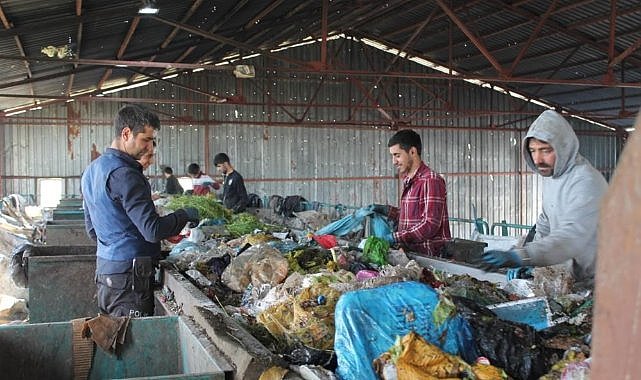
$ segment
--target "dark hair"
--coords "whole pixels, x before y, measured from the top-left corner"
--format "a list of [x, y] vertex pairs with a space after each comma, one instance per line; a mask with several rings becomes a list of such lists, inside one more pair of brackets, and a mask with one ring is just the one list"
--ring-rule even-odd
[[197, 175], [201, 173], [200, 166], [196, 163], [192, 163], [188, 166], [187, 170], [188, 174]]
[[167, 166], [163, 170], [164, 173], [171, 175], [173, 174], [173, 172], [172, 168]]
[[226, 163], [230, 163], [230, 160], [227, 154], [225, 153], [220, 153], [216, 154], [213, 161], [216, 166], [220, 164]]
[[409, 152], [411, 147], [415, 147], [419, 156], [421, 155], [422, 147], [421, 138], [419, 134], [414, 131], [410, 129], [405, 129], [397, 132], [392, 136], [388, 142], [388, 148], [398, 144], [404, 151]]
[[160, 122], [158, 116], [148, 108], [133, 104], [129, 104], [120, 108], [114, 120], [115, 134], [116, 138], [120, 136], [124, 128], [129, 127], [132, 131], [134, 135], [144, 132], [145, 125], [151, 127], [155, 130], [160, 130]]

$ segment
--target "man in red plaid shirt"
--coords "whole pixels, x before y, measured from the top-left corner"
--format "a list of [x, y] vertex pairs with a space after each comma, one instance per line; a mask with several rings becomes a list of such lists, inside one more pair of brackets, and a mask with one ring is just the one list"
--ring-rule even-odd
[[443, 178], [427, 166], [422, 160], [421, 155], [422, 145], [420, 136], [414, 130], [400, 130], [389, 140], [388, 145], [394, 166], [398, 169], [403, 181], [403, 185], [400, 208], [384, 205], [374, 205], [373, 210], [385, 215], [398, 224], [398, 229], [383, 238], [393, 245], [397, 244], [404, 248], [420, 254], [437, 256], [441, 254], [446, 241], [451, 239], [446, 199], [447, 200], [446, 184]]

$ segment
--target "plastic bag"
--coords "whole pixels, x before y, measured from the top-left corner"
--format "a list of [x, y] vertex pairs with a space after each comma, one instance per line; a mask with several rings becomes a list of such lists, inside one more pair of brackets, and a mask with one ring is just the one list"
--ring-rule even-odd
[[321, 350], [330, 350], [334, 345], [334, 309], [340, 293], [327, 285], [320, 283], [306, 288], [294, 297], [289, 297], [285, 302], [271, 306], [257, 316], [256, 320], [265, 326], [272, 335], [278, 338], [284, 339], [291, 343], [300, 342], [306, 346]]
[[188, 249], [182, 250], [177, 253], [173, 251], [165, 260], [170, 263], [175, 265], [176, 268], [181, 271], [186, 271], [190, 269], [203, 269], [208, 267], [208, 264], [212, 258], [222, 257], [226, 254], [215, 249], [208, 250], [204, 245], [198, 245], [191, 243]]
[[207, 239], [203, 231], [199, 228], [192, 228], [188, 237], [187, 238], [188, 241], [195, 243], [200, 243]]
[[472, 328], [479, 354], [489, 359], [492, 364], [503, 369], [511, 378], [528, 380], [537, 379], [548, 371], [553, 363], [562, 355], [562, 351], [552, 349], [547, 347], [541, 334], [528, 325], [501, 320], [488, 309], [466, 298], [458, 297], [452, 297], [460, 316], [464, 317]]
[[543, 267], [537, 267], [533, 269], [533, 276], [532, 285], [533, 291], [536, 296], [546, 296], [552, 298], [558, 297], [572, 293], [572, 289], [574, 285], [574, 278], [570, 269], [564, 264]]
[[366, 217], [370, 217], [370, 223], [369, 234], [381, 238], [390, 233], [392, 229], [386, 217], [376, 213], [370, 207], [364, 207], [357, 210], [353, 213], [325, 226], [317, 231], [315, 235], [327, 235], [344, 236], [350, 233], [358, 232], [363, 229], [364, 222]]
[[374, 278], [379, 276], [379, 272], [378, 272], [374, 270], [361, 270], [356, 273], [356, 280], [359, 281], [363, 281], [369, 279]]
[[283, 352], [283, 356], [293, 365], [316, 365], [316, 374], [312, 375], [316, 377], [303, 377], [303, 379], [310, 380], [325, 380], [336, 379], [332, 372], [328, 371], [336, 368], [336, 360], [335, 353], [331, 350], [319, 350], [300, 344], [291, 345], [286, 352]]
[[447, 354], [434, 345], [429, 343], [419, 335], [414, 332], [411, 332], [402, 338], [398, 336], [394, 345], [387, 351], [374, 360], [373, 364], [380, 377], [386, 379], [385, 375], [387, 364], [392, 363], [396, 368], [396, 379], [401, 380], [428, 379], [460, 378], [469, 377], [472, 371], [471, 367], [458, 356]]
[[438, 327], [434, 321], [433, 313], [439, 301], [439, 294], [429, 286], [416, 282], [401, 282], [377, 288], [344, 293], [336, 306], [335, 317], [336, 330], [334, 347], [337, 355], [338, 363], [337, 375], [344, 380], [353, 379], [371, 379], [376, 377], [371, 362], [395, 343], [396, 336], [403, 336], [413, 330], [449, 354], [460, 355], [471, 362], [477, 357], [472, 334], [468, 323], [457, 314], [448, 318]]
[[252, 246], [240, 255], [232, 259], [230, 264], [226, 268], [221, 277], [222, 282], [231, 289], [237, 292], [243, 292], [251, 282], [255, 287], [267, 283], [274, 286], [281, 282], [287, 277], [288, 269], [288, 262], [277, 250], [265, 244], [262, 245]]
[[366, 217], [374, 212], [366, 208], [361, 208], [355, 212], [327, 225], [316, 232], [316, 235], [325, 235], [329, 234], [337, 236], [344, 236], [350, 233], [359, 231], [363, 229], [363, 223]]
[[398, 277], [406, 281], [418, 281], [420, 280], [423, 269], [416, 261], [410, 260], [404, 265], [387, 265], [380, 269], [380, 275], [386, 277]]
[[387, 218], [387, 217], [381, 215], [377, 213], [373, 213], [369, 215], [370, 217], [370, 234], [377, 237], [382, 238], [392, 232], [393, 230]]
[[590, 379], [591, 366], [591, 359], [589, 358], [581, 362], [573, 363], [568, 364], [564, 370], [561, 376], [561, 380], [586, 380]]
[[174, 246], [170, 252], [169, 256], [174, 256], [174, 259], [178, 257], [181, 254], [187, 251], [192, 251], [203, 252], [207, 251], [207, 248], [201, 245], [183, 238], [179, 243]]
[[374, 236], [369, 236], [366, 241], [364, 246], [362, 258], [364, 262], [374, 264], [379, 267], [387, 264], [387, 256], [389, 249], [389, 243], [381, 238]]
[[294, 250], [284, 255], [289, 265], [290, 272], [297, 272], [303, 274], [312, 273], [316, 273], [326, 268], [328, 263], [332, 260], [332, 255], [330, 251], [319, 249], [315, 247], [308, 247], [306, 248]]
[[313, 235], [312, 237], [314, 241], [315, 241], [322, 247], [326, 249], [329, 249], [337, 246], [338, 244], [336, 237], [332, 235]]

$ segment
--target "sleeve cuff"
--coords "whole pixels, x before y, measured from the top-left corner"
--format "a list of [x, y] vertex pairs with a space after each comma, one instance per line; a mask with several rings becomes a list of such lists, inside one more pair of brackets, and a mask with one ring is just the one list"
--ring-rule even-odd
[[531, 259], [525, 248], [521, 247], [514, 249], [517, 254], [520, 258], [523, 266], [531, 265]]

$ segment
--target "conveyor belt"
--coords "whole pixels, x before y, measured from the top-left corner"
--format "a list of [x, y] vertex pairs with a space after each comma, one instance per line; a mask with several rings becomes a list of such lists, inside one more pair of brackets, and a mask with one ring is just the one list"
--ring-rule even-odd
[[453, 274], [465, 274], [481, 280], [493, 282], [502, 286], [506, 284], [506, 275], [504, 274], [493, 272], [486, 272], [480, 269], [460, 263], [445, 260], [437, 258], [426, 257], [412, 254], [408, 254], [409, 258], [414, 260], [420, 265], [424, 267], [430, 267]]

